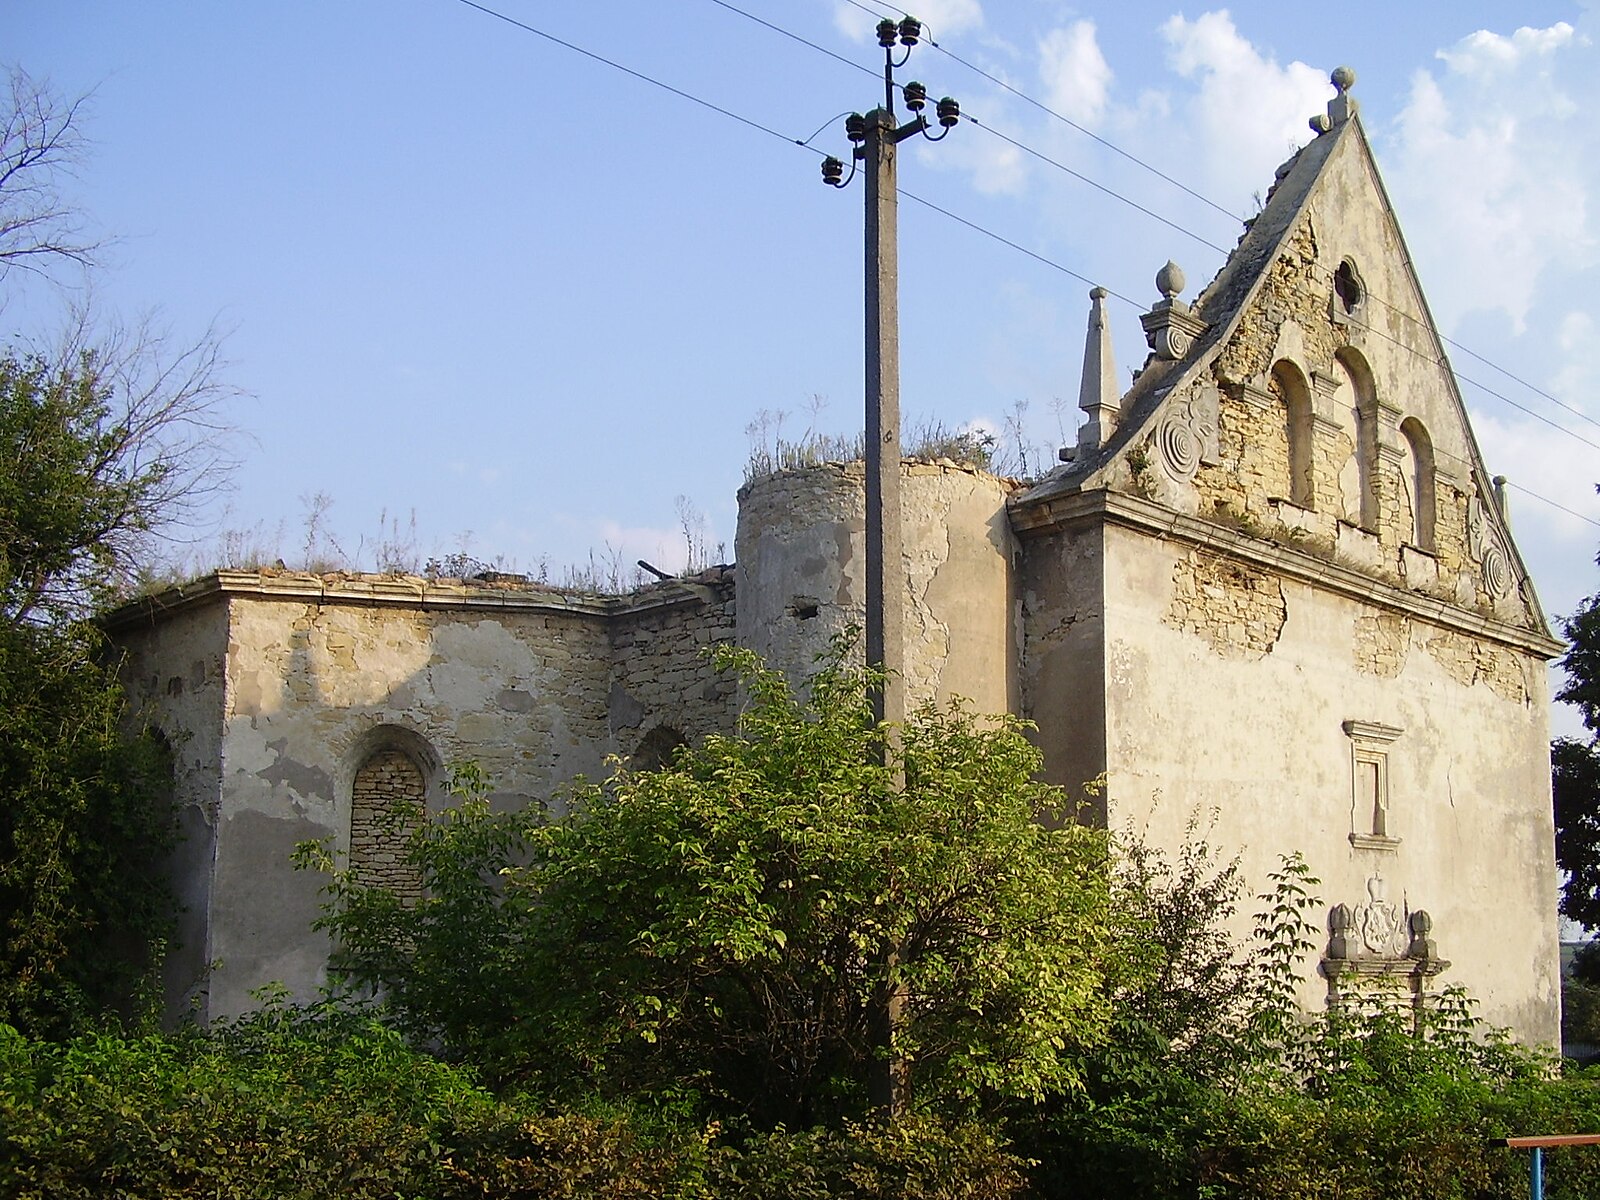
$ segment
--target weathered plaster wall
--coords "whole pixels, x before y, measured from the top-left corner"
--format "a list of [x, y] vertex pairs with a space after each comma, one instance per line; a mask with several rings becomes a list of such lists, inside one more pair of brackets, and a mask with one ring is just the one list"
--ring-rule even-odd
[[210, 957], [208, 926], [213, 899], [213, 865], [220, 790], [227, 626], [226, 604], [219, 600], [173, 614], [155, 623], [147, 621], [121, 629], [116, 639], [125, 656], [121, 673], [133, 705], [168, 741], [174, 758], [174, 793], [179, 841], [168, 864], [179, 907], [175, 944], [170, 947], [163, 971], [168, 1012], [183, 1013], [194, 1003], [204, 1004], [204, 981]]
[[1045, 778], [1091, 806], [1089, 817], [1104, 820], [1103, 797], [1097, 788], [1085, 787], [1104, 773], [1106, 763], [1105, 652], [1103, 529], [1098, 525], [1084, 524], [1027, 540], [1021, 559], [1020, 585], [1023, 644], [1021, 663], [1022, 714], [1038, 724], [1035, 736], [1045, 758]]
[[[1159, 845], [1176, 846], [1191, 815], [1216, 813], [1212, 841], [1242, 855], [1247, 879], [1260, 886], [1283, 853], [1303, 851], [1328, 904], [1364, 902], [1370, 877], [1381, 874], [1391, 898], [1432, 914], [1440, 954], [1454, 964], [1440, 982], [1462, 982], [1482, 1001], [1484, 1017], [1547, 1044], [1557, 1036], [1555, 888], [1542, 660], [1538, 657], [1264, 571], [1230, 564], [1219, 554], [1112, 526], [1105, 531], [1106, 725], [1109, 815], [1113, 827], [1131, 825]], [[1344, 721], [1369, 722], [1401, 730], [1387, 749], [1390, 849], [1360, 848], [1349, 835], [1372, 833], [1371, 804], [1356, 800], [1352, 746]], [[1304, 1000], [1321, 1005], [1326, 984], [1309, 980]], [[1254, 607], [1261, 622], [1241, 618]]]
[[497, 804], [509, 806], [541, 801], [560, 783], [581, 772], [598, 773], [608, 748], [609, 648], [602, 623], [587, 615], [514, 610], [491, 612], [358, 603], [334, 594], [322, 600], [244, 596], [231, 597], [221, 810], [211, 936], [213, 958], [220, 963], [212, 983], [212, 1015], [227, 1015], [249, 1007], [249, 989], [275, 979], [300, 994], [322, 983], [328, 944], [307, 931], [319, 908], [318, 878], [287, 866], [293, 849], [300, 841], [326, 839], [342, 854], [349, 849], [352, 786], [356, 771], [376, 750], [405, 749], [426, 775], [429, 800], [437, 804], [445, 765], [469, 759], [482, 766]]
[[733, 636], [734, 608], [731, 572], [718, 567], [690, 581], [661, 584], [623, 598], [569, 595], [531, 586], [484, 587], [403, 578], [224, 573], [201, 585], [204, 595], [178, 595], [156, 625], [125, 618], [115, 626], [129, 652], [128, 676], [136, 700], [172, 733], [180, 758], [180, 792], [196, 826], [178, 869], [191, 893], [181, 961], [184, 986], [193, 986], [212, 962], [201, 1017], [225, 1017], [251, 1006], [250, 991], [274, 980], [305, 996], [322, 983], [329, 945], [309, 928], [318, 913], [320, 880], [289, 865], [298, 842], [323, 839], [370, 877], [417, 890], [398, 856], [400, 837], [373, 808], [395, 791], [420, 792], [430, 808], [441, 805], [449, 764], [470, 760], [482, 767], [499, 807], [559, 801], [559, 787], [579, 775], [602, 776], [608, 754], [634, 752], [644, 738], [667, 729], [691, 739], [734, 726], [735, 687], [712, 670], [705, 648]]
[[612, 672], [607, 701], [610, 733], [617, 753], [633, 754], [648, 737], [696, 741], [711, 732], [731, 732], [737, 720], [737, 689], [733, 680], [714, 671], [709, 657], [712, 646], [733, 641], [735, 633], [735, 601], [732, 574], [724, 568], [714, 568], [689, 585], [701, 595], [703, 603], [644, 607], [620, 612], [611, 622], [610, 645]]
[[[962, 695], [981, 711], [1014, 711], [1018, 703], [1017, 646], [1012, 562], [1016, 547], [1004, 508], [1010, 485], [990, 475], [958, 466], [907, 461], [903, 466], [903, 550], [906, 573], [905, 616], [907, 695], [911, 704]], [[741, 489], [737, 548], [740, 576], [738, 639], [797, 677], [803, 675], [839, 632], [865, 621], [865, 473], [861, 462], [785, 471], [758, 480]]]

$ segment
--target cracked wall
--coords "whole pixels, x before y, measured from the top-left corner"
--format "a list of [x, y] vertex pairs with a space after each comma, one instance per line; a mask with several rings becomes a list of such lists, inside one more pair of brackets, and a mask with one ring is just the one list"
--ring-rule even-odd
[[1164, 616], [1166, 623], [1203, 639], [1223, 658], [1259, 659], [1272, 651], [1288, 615], [1281, 585], [1275, 577], [1250, 565], [1214, 554], [1193, 550], [1178, 560], [1173, 573], [1172, 597]]
[[200, 994], [202, 1018], [226, 1017], [251, 1007], [250, 990], [275, 980], [306, 996], [324, 982], [329, 943], [310, 929], [321, 904], [318, 877], [289, 866], [297, 843], [318, 840], [349, 861], [359, 876], [414, 896], [420, 885], [399, 853], [403, 832], [389, 817], [394, 799], [420, 794], [429, 809], [442, 805], [449, 765], [470, 760], [482, 768], [497, 808], [559, 802], [560, 787], [578, 775], [603, 776], [608, 753], [632, 753], [639, 739], [662, 725], [693, 737], [734, 726], [733, 688], [714, 674], [704, 648], [732, 635], [734, 598], [728, 573], [720, 568], [691, 581], [659, 585], [623, 599], [571, 596], [532, 586], [495, 589], [411, 579], [240, 573], [212, 577], [214, 592], [145, 628], [123, 626], [116, 635], [129, 652], [126, 677], [137, 703], [172, 735], [179, 761], [181, 794], [199, 826], [176, 873], [191, 893], [179, 961], [183, 986]]
[[[1225, 552], [1109, 525], [1104, 550], [1104, 724], [1107, 821], [1158, 846], [1179, 846], [1191, 817], [1200, 816], [1212, 844], [1240, 854], [1244, 877], [1263, 881], [1285, 853], [1303, 852], [1328, 903], [1360, 901], [1374, 874], [1433, 915], [1442, 955], [1453, 961], [1450, 977], [1482, 999], [1485, 1015], [1538, 1042], [1554, 1038], [1554, 1013], [1529, 985], [1541, 975], [1555, 874], [1551, 851], [1546, 720], [1534, 690], [1539, 659], [1531, 654], [1258, 564], [1229, 563]], [[1370, 811], [1354, 807], [1352, 743], [1345, 722], [1372, 723], [1400, 731], [1387, 750], [1390, 845], [1351, 839], [1370, 830]], [[1301, 995], [1307, 1005], [1321, 1004], [1326, 983], [1312, 978]], [[1043, 727], [1064, 723], [1071, 709], [1033, 713]], [[1071, 690], [1057, 689], [1062, 707], [1075, 702]], [[1525, 866], [1507, 873], [1506, 860]]]
[[[980, 711], [1014, 711], [1017, 704], [1016, 643], [1011, 574], [1015, 543], [1004, 508], [1010, 484], [985, 473], [946, 462], [906, 461], [902, 467], [902, 548], [904, 569], [905, 675], [909, 705], [962, 695]], [[847, 627], [865, 625], [865, 468], [859, 461], [778, 472], [741, 488], [736, 554], [739, 565], [738, 640], [799, 680]]]

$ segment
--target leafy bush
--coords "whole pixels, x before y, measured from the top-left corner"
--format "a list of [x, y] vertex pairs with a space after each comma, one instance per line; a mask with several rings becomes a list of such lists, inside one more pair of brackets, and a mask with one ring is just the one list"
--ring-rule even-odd
[[1025, 1162], [1008, 1153], [996, 1133], [975, 1124], [944, 1125], [928, 1117], [913, 1117], [887, 1124], [844, 1123], [841, 1127], [790, 1133], [782, 1129], [751, 1136], [739, 1149], [722, 1149], [714, 1158], [715, 1195], [749, 1200], [1003, 1200], [1023, 1192]]
[[[1210, 1033], [1205, 1059], [1197, 1061], [1145, 1023], [1119, 1029], [1117, 1039], [1089, 1063], [1087, 1089], [1012, 1115], [1016, 1149], [1039, 1160], [1033, 1181], [1040, 1194], [1116, 1198], [1271, 1197], [1286, 1200], [1479, 1200], [1527, 1196], [1527, 1154], [1490, 1145], [1490, 1139], [1512, 1134], [1600, 1131], [1600, 1074], [1559, 1080], [1549, 1059], [1523, 1051], [1477, 1021], [1465, 996], [1449, 990], [1419, 1014], [1404, 997], [1377, 993], [1352, 999], [1339, 1011], [1307, 1015], [1296, 1006], [1294, 984], [1314, 943], [1315, 881], [1295, 855], [1277, 872], [1256, 926], [1257, 947], [1236, 1020]], [[1577, 1148], [1549, 1154], [1547, 1195], [1570, 1199], [1600, 1195], [1600, 1153]]]
[[172, 931], [174, 904], [157, 864], [173, 839], [170, 756], [154, 737], [123, 732], [124, 695], [102, 660], [102, 641], [92, 628], [75, 624], [43, 629], [0, 622], [0, 1019], [39, 1035], [60, 1036], [108, 1010], [132, 1012], [139, 991], [152, 983], [162, 947]]
[[[1110, 998], [1103, 979], [1111, 948], [1106, 838], [1061, 814], [1062, 794], [1035, 781], [1040, 756], [1012, 717], [979, 720], [963, 709], [923, 709], [892, 739], [871, 720], [867, 676], [836, 658], [811, 680], [806, 701], [749, 653], [724, 650], [721, 663], [739, 671], [750, 699], [738, 736], [711, 736], [656, 772], [619, 768], [605, 785], [577, 788], [564, 819], [493, 814], [476, 798], [420, 831], [411, 849], [428, 891], [414, 908], [336, 873], [328, 925], [342, 946], [335, 965], [360, 987], [381, 989], [406, 1030], [510, 1078], [618, 1095], [695, 1087], [723, 1110], [797, 1127], [866, 1111], [866, 1079], [888, 1056], [911, 1066], [916, 1094], [932, 1106], [967, 1107], [993, 1095], [1037, 1095], [1073, 1085], [1082, 1047], [1104, 1037]], [[904, 1006], [886, 1046], [881, 1021], [895, 996]]]
[[463, 1196], [636, 1198], [703, 1194], [705, 1139], [688, 1127], [655, 1127], [622, 1111], [547, 1115], [531, 1104], [525, 1110], [494, 1099], [466, 1072], [409, 1049], [397, 1034], [354, 1014], [304, 1014], [275, 1007], [210, 1039], [195, 1033], [130, 1039], [111, 1035], [84, 1036], [61, 1045], [31, 1041], [0, 1025], [0, 1196], [62, 1200], [78, 1197], [325, 1197]]
[[271, 1006], [216, 1035], [82, 1036], [64, 1044], [34, 1041], [0, 1025], [0, 1196], [10, 1200], [85, 1200], [107, 1196], [168, 1200], [392, 1197], [623, 1200], [820, 1197], [1001, 1200], [1021, 1187], [1020, 1164], [985, 1130], [921, 1119], [890, 1127], [856, 1126], [791, 1134], [779, 1130], [735, 1140], [667, 1111], [590, 1104], [553, 1112], [534, 1098], [495, 1099], [468, 1072], [408, 1048], [396, 1034], [353, 1012], [325, 1009], [307, 1013]]

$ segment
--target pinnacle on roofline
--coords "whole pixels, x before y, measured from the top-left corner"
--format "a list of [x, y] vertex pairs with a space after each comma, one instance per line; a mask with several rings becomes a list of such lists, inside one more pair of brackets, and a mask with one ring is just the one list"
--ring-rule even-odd
[[1313, 132], [1319, 134], [1325, 133], [1345, 123], [1359, 111], [1359, 102], [1348, 94], [1356, 81], [1356, 73], [1349, 66], [1339, 66], [1330, 74], [1330, 82], [1336, 89], [1336, 96], [1328, 102], [1326, 114], [1319, 114], [1310, 119], [1309, 125]]
[[1087, 418], [1079, 430], [1078, 447], [1080, 452], [1097, 450], [1108, 442], [1115, 432], [1120, 414], [1120, 392], [1110, 327], [1104, 304], [1108, 291], [1098, 285], [1089, 292], [1091, 303], [1084, 354], [1079, 403]]

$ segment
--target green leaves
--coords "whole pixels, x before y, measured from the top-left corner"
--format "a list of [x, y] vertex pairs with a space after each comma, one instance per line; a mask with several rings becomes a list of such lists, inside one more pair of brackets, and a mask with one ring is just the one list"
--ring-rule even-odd
[[112, 1006], [127, 1011], [137, 990], [152, 984], [162, 945], [172, 929], [173, 905], [160, 869], [160, 858], [173, 841], [170, 755], [153, 736], [124, 734], [122, 694], [104, 664], [101, 640], [92, 628], [18, 629], [0, 625], [0, 1018], [35, 1034], [61, 1034]]
[[429, 895], [414, 911], [386, 905], [341, 879], [327, 923], [343, 944], [339, 963], [355, 982], [383, 988], [408, 1026], [486, 1063], [496, 1075], [616, 1092], [686, 1083], [763, 1121], [798, 1123], [865, 1110], [865, 1080], [885, 1048], [872, 1032], [873, 1011], [891, 991], [906, 997], [892, 1052], [911, 1063], [916, 1095], [928, 1105], [962, 1109], [999, 1095], [1035, 1096], [1074, 1084], [1081, 1048], [1102, 1038], [1108, 1023], [1109, 886], [1105, 835], [1062, 820], [1062, 795], [1034, 781], [1040, 760], [1015, 718], [979, 718], [962, 708], [921, 710], [892, 738], [871, 720], [867, 676], [835, 657], [808, 681], [804, 699], [750, 653], [723, 648], [719, 665], [738, 673], [749, 702], [737, 735], [712, 736], [655, 772], [619, 765], [609, 780], [572, 789], [562, 818], [536, 822], [466, 806], [422, 833], [412, 853], [426, 875]]

